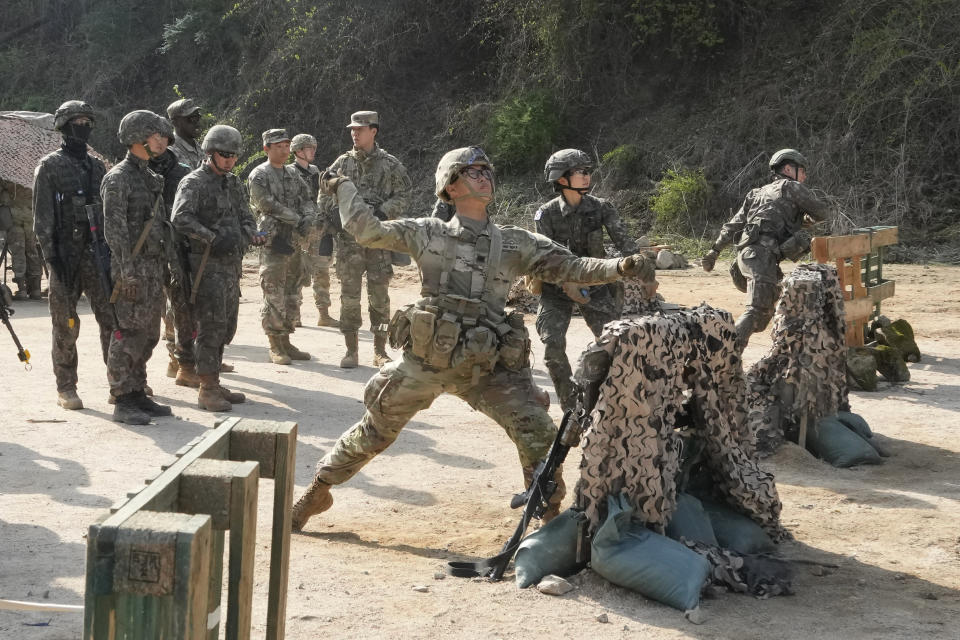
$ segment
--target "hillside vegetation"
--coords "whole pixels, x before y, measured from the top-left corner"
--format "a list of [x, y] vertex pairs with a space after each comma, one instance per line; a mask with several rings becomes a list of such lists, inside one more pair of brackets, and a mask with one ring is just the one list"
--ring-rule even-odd
[[899, 224], [906, 243], [927, 248], [927, 256], [955, 256], [960, 238], [955, 212], [960, 203], [960, 4], [954, 0], [789, 0], [774, 4], [752, 0], [486, 0], [481, 2], [340, 0], [9, 0], [0, 40], [0, 109], [54, 110], [65, 98], [85, 98], [102, 114], [93, 143], [110, 156], [122, 153], [114, 134], [121, 115], [135, 108], [163, 109], [180, 95], [199, 100], [210, 122], [234, 123], [246, 136], [251, 157], [259, 148], [259, 132], [278, 125], [319, 138], [318, 164], [328, 163], [350, 143], [344, 128], [352, 111], [369, 108], [382, 112], [381, 144], [407, 164], [418, 190], [418, 205], [429, 206], [435, 162], [446, 149], [465, 144], [482, 143], [498, 165], [499, 215], [529, 223], [530, 204], [550, 195], [538, 174], [551, 150], [578, 146], [603, 159], [597, 193], [614, 198], [637, 231], [701, 240], [710, 238], [747, 189], [766, 180], [768, 154], [781, 147], [798, 147], [811, 159], [811, 184], [831, 195], [839, 212], [834, 232], [864, 225]]

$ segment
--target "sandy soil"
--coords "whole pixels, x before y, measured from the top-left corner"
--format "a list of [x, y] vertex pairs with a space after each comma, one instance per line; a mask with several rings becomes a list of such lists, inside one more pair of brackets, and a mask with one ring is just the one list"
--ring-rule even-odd
[[[494, 424], [453, 397], [442, 397], [410, 423], [395, 445], [335, 493], [336, 505], [293, 538], [287, 616], [288, 638], [581, 638], [597, 634], [607, 638], [960, 638], [960, 329], [960, 268], [892, 265], [886, 275], [897, 280], [897, 296], [884, 306], [887, 315], [912, 321], [924, 358], [911, 366], [912, 382], [851, 395], [852, 409], [864, 416], [892, 455], [883, 465], [838, 471], [789, 444], [767, 463], [777, 476], [785, 524], [797, 539], [781, 546], [783, 556], [839, 565], [820, 576], [808, 565], [797, 565], [794, 596], [762, 601], [730, 593], [704, 601], [708, 622], [695, 627], [676, 611], [609, 584], [587, 570], [573, 580], [577, 589], [559, 598], [515, 588], [511, 573], [500, 583], [435, 577], [449, 559], [479, 558], [496, 553], [517, 522], [507, 503], [522, 481], [512, 445]], [[0, 598], [82, 605], [86, 527], [192, 439], [212, 427], [214, 416], [197, 409], [195, 391], [177, 387], [164, 374], [167, 360], [161, 349], [148, 365], [156, 397], [172, 405], [176, 415], [139, 428], [113, 424], [90, 308], [83, 308], [80, 345], [82, 413], [58, 409], [49, 355], [49, 320], [45, 304], [24, 302], [16, 305], [15, 327], [33, 355], [33, 371], [22, 370], [5, 330], [0, 335], [2, 370], [0, 452]], [[315, 462], [362, 412], [361, 391], [373, 371], [370, 334], [362, 334], [360, 369], [338, 369], [343, 344], [337, 331], [307, 327], [296, 333], [294, 343], [314, 354], [314, 360], [288, 367], [270, 365], [258, 318], [259, 294], [251, 271], [244, 281], [240, 331], [227, 353], [237, 372], [223, 376], [227, 385], [247, 393], [250, 402], [235, 409], [239, 416], [298, 421], [297, 494], [309, 483]], [[739, 314], [742, 302], [720, 266], [712, 275], [696, 269], [660, 273], [661, 291], [668, 301], [689, 305], [704, 300]], [[25, 640], [79, 638], [81, 614], [0, 612], [0, 637]], [[270, 487], [264, 480], [261, 497], [253, 637], [263, 637], [266, 606]], [[400, 276], [392, 298], [396, 306], [416, 298], [416, 273], [409, 269]], [[581, 319], [575, 318], [569, 338], [572, 360], [591, 338]], [[769, 342], [768, 335], [757, 335], [745, 355], [748, 363], [759, 359]], [[573, 450], [565, 471], [568, 485], [574, 484], [579, 455]], [[550, 388], [538, 343], [536, 378]], [[312, 325], [316, 313], [305, 303], [304, 321]]]

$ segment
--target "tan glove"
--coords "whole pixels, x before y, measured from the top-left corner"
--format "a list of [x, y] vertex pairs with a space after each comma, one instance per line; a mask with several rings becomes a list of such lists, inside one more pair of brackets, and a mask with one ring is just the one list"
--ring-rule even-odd
[[560, 286], [566, 296], [575, 302], [582, 304], [589, 302], [590, 298], [589, 293], [583, 293], [588, 290], [582, 284], [567, 282]]
[[350, 178], [339, 173], [334, 173], [328, 170], [321, 175], [319, 181], [319, 188], [322, 193], [329, 196], [335, 196], [339, 185], [345, 181], [350, 181]]
[[708, 273], [712, 271], [714, 267], [719, 254], [716, 250], [711, 249], [701, 260], [703, 270]]
[[645, 282], [651, 281], [655, 280], [655, 265], [654, 261], [641, 254], [636, 254], [622, 259], [617, 268], [619, 273], [625, 278], [637, 278]]
[[128, 300], [135, 300], [137, 296], [137, 290], [138, 290], [136, 278], [131, 276], [121, 276], [117, 284], [119, 293], [120, 296]]

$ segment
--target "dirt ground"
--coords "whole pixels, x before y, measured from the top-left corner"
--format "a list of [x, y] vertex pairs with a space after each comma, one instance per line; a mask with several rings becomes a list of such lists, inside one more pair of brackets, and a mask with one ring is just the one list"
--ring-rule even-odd
[[[445, 395], [410, 423], [393, 447], [335, 492], [335, 506], [293, 537], [287, 610], [287, 638], [686, 638], [953, 638], [960, 633], [960, 268], [890, 265], [885, 274], [897, 281], [897, 295], [883, 307], [891, 318], [907, 318], [914, 326], [924, 360], [910, 366], [912, 381], [901, 385], [882, 384], [878, 393], [851, 393], [852, 410], [864, 416], [892, 456], [881, 466], [836, 470], [790, 444], [765, 463], [776, 474], [785, 524], [796, 539], [781, 546], [782, 556], [839, 565], [820, 574], [808, 564], [796, 564], [795, 595], [763, 601], [729, 593], [703, 601], [707, 622], [696, 627], [676, 611], [608, 583], [587, 570], [571, 580], [577, 588], [560, 598], [515, 588], [511, 571], [502, 583], [438, 577], [447, 560], [477, 558], [495, 554], [516, 525], [517, 515], [507, 504], [522, 482], [514, 448], [497, 426], [456, 399]], [[33, 370], [23, 371], [5, 329], [0, 331], [0, 425], [0, 598], [78, 605], [83, 603], [85, 538], [89, 524], [171, 458], [182, 445], [211, 428], [215, 417], [196, 408], [196, 391], [178, 387], [165, 375], [166, 359], [161, 346], [149, 364], [150, 380], [159, 400], [172, 404], [175, 415], [144, 427], [113, 424], [90, 308], [82, 308], [80, 394], [88, 408], [78, 413], [58, 409], [49, 353], [50, 329], [46, 303], [16, 303], [15, 327], [33, 355]], [[299, 422], [296, 483], [298, 496], [311, 479], [315, 462], [362, 412], [362, 389], [373, 370], [370, 333], [361, 334], [361, 368], [338, 369], [343, 350], [339, 332], [307, 326], [294, 335], [294, 344], [313, 353], [314, 360], [289, 367], [270, 365], [258, 315], [260, 297], [252, 270], [244, 281], [239, 333], [226, 354], [237, 372], [223, 376], [226, 385], [246, 393], [249, 403], [236, 407], [235, 415]], [[662, 293], [669, 302], [693, 304], [703, 301], [739, 314], [743, 302], [720, 265], [712, 275], [697, 269], [659, 273]], [[28, 640], [80, 638], [82, 614], [0, 611], [0, 638]], [[264, 636], [271, 486], [261, 482], [253, 637]], [[414, 300], [418, 290], [415, 271], [405, 269], [393, 290], [394, 306]], [[573, 319], [568, 350], [573, 360], [592, 337], [580, 318]], [[745, 353], [748, 364], [759, 358], [771, 341], [760, 333]], [[569, 487], [575, 482], [580, 453], [572, 451], [564, 472]], [[542, 386], [551, 387], [537, 342], [535, 376]], [[305, 325], [316, 322], [310, 303], [303, 304]]]

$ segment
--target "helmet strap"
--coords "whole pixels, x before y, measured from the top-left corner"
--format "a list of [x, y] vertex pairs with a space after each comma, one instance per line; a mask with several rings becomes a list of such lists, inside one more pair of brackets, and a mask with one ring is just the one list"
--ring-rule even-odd
[[216, 156], [216, 150], [214, 150], [209, 154], [210, 162], [211, 166], [215, 169], [217, 173], [221, 175], [225, 175], [228, 171], [220, 166], [217, 161]]

